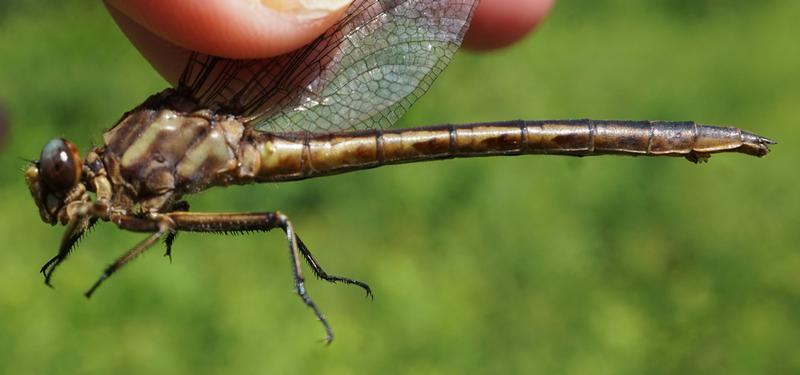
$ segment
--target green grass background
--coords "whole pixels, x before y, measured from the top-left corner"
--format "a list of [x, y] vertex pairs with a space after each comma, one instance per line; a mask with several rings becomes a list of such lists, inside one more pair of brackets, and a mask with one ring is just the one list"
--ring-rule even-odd
[[561, 0], [539, 32], [512, 48], [492, 54], [460, 53], [431, 90], [401, 122], [405, 126], [526, 118], [599, 118], [694, 120], [715, 124], [733, 124], [780, 141], [764, 160], [740, 155], [714, 155], [709, 164], [693, 165], [681, 159], [520, 157], [461, 160], [400, 166], [295, 183], [215, 189], [190, 198], [194, 210], [213, 211], [281, 210], [292, 217], [298, 231], [328, 271], [368, 281], [376, 292], [374, 302], [352, 287], [330, 285], [311, 278], [306, 287], [327, 315], [337, 335], [332, 347], [321, 345], [322, 329], [294, 294], [284, 242], [278, 233], [231, 237], [187, 234], [179, 236], [172, 265], [156, 248], [116, 275], [88, 302], [82, 295], [109, 262], [142, 238], [105, 223], [86, 239], [54, 277], [55, 291], [44, 286], [37, 270], [55, 252], [62, 229], [41, 224], [22, 179], [23, 158], [36, 158], [47, 139], [64, 136], [86, 150], [125, 111], [165, 85], [123, 37], [99, 3], [76, 0], [44, 3], [5, 1], [0, 4], [0, 98], [10, 115], [11, 132], [0, 161], [0, 374], [405, 373], [542, 373], [641, 374], [676, 373], [775, 374], [800, 372], [800, 179], [798, 175], [800, 116], [800, 1], [630, 0]]

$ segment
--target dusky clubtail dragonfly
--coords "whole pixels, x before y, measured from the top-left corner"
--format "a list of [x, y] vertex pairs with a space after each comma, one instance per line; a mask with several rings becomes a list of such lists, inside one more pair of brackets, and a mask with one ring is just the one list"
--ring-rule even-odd
[[301, 258], [321, 280], [357, 285], [372, 295], [367, 283], [326, 273], [294, 230], [291, 221], [282, 212], [234, 213], [192, 213], [183, 197], [214, 186], [299, 180], [395, 164], [454, 158], [503, 155], [544, 154], [583, 156], [609, 154], [684, 157], [693, 162], [705, 161], [713, 152], [735, 152], [764, 157], [772, 140], [735, 128], [708, 126], [690, 122], [569, 120], [537, 121], [511, 121], [384, 130], [396, 122], [448, 64], [466, 32], [477, 0], [356, 0], [341, 20], [311, 44], [285, 55], [262, 60], [234, 60], [192, 53], [176, 88], [165, 89], [123, 116], [116, 125], [103, 134], [103, 145], [93, 148], [82, 160], [75, 145], [64, 139], [53, 139], [45, 145], [39, 159], [26, 168], [25, 177], [43, 222], [67, 226], [56, 255], [41, 268], [46, 285], [81, 237], [99, 221], [111, 222], [125, 230], [151, 234], [111, 264], [85, 294], [88, 298], [103, 281], [162, 239], [169, 255], [177, 232], [258, 232], [279, 228], [286, 234], [296, 292], [321, 322], [330, 342], [333, 336], [328, 322], [307, 293], [301, 269]]

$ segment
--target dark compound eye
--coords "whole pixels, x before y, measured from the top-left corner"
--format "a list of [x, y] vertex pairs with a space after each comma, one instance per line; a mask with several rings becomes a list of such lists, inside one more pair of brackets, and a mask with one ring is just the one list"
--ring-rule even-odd
[[56, 193], [65, 194], [77, 184], [81, 175], [81, 162], [79, 154], [75, 146], [67, 140], [61, 139], [53, 139], [46, 144], [43, 149], [38, 163], [41, 177], [46, 186]]

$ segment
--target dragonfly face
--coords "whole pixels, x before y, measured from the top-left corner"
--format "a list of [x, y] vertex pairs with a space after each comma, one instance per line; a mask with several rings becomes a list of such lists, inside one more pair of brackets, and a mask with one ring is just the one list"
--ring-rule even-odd
[[80, 198], [86, 190], [81, 182], [82, 168], [82, 162], [77, 148], [70, 142], [64, 139], [54, 139], [45, 144], [39, 159], [30, 165], [26, 170], [25, 175], [27, 184], [44, 222], [54, 225], [60, 217], [65, 219], [66, 215], [65, 208], [70, 202]]

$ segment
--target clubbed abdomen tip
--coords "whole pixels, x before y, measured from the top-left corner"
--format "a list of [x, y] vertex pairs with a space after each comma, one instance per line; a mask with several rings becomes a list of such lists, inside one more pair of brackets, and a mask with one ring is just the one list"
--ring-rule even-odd
[[766, 155], [770, 152], [769, 145], [777, 144], [777, 142], [771, 139], [748, 132], [742, 130], [742, 145], [740, 149], [745, 153], [756, 156], [761, 157]]

